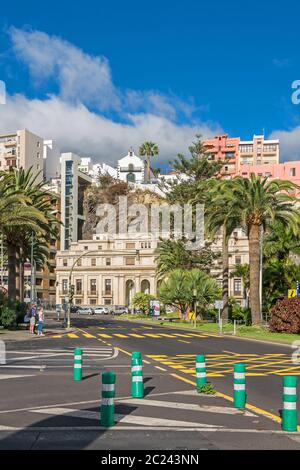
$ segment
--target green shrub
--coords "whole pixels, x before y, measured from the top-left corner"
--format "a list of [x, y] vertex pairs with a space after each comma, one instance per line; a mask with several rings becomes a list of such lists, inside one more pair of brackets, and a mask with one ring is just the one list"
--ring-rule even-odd
[[17, 319], [17, 314], [14, 308], [12, 308], [7, 305], [1, 308], [1, 316], [0, 318], [1, 324], [4, 328], [10, 328], [16, 325]]
[[207, 382], [207, 383], [201, 386], [197, 387], [197, 392], [209, 395], [213, 395], [217, 392], [216, 391], [212, 383], [211, 382]]
[[285, 332], [299, 334], [300, 332], [300, 297], [295, 297], [293, 298], [286, 298], [277, 301], [275, 305], [271, 311], [271, 318], [269, 322], [269, 327], [271, 331], [276, 332]]
[[16, 320], [17, 324], [25, 322], [24, 321], [24, 316], [26, 315], [27, 311], [27, 305], [25, 302], [21, 302], [17, 301], [14, 306], [16, 313], [17, 316]]

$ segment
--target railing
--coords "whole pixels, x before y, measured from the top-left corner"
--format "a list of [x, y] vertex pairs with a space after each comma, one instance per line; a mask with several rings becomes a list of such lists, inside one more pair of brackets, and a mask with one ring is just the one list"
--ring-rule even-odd
[[96, 290], [90, 290], [92, 291], [88, 291], [88, 296], [98, 296], [98, 291]]

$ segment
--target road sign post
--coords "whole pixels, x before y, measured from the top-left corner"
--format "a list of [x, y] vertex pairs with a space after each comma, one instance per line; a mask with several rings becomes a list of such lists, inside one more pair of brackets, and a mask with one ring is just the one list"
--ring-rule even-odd
[[219, 329], [219, 333], [222, 334], [222, 323], [221, 312], [223, 308], [223, 301], [221, 300], [216, 300], [214, 305], [217, 310], [218, 308], [218, 319]]

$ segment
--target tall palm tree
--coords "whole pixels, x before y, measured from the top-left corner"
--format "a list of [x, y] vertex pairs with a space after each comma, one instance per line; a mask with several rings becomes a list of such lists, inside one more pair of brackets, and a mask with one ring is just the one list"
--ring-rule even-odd
[[157, 156], [159, 153], [159, 149], [157, 144], [153, 142], [149, 141], [147, 141], [142, 144], [141, 144], [139, 148], [139, 152], [140, 156], [146, 156], [147, 158], [147, 181], [149, 184], [150, 180], [150, 161], [153, 156]]
[[0, 176], [0, 185], [7, 189], [7, 194], [12, 196], [17, 194], [21, 199], [11, 206], [13, 217], [3, 225], [2, 230], [6, 241], [8, 253], [8, 294], [11, 299], [15, 300], [22, 290], [20, 286], [20, 274], [17, 270], [17, 266], [22, 262], [22, 252], [26, 253], [27, 248], [26, 241], [31, 240], [32, 231], [36, 234], [36, 238], [42, 241], [44, 239], [51, 236], [56, 239], [58, 235], [57, 230], [58, 222], [57, 211], [54, 207], [54, 196], [49, 194], [43, 190], [43, 183], [36, 183], [36, 177], [33, 176], [31, 169], [26, 171], [22, 169], [19, 170], [15, 169], [8, 173], [2, 173]]
[[261, 179], [259, 176], [252, 174], [249, 179], [238, 176], [232, 179], [229, 185], [224, 185], [222, 196], [229, 209], [239, 220], [241, 226], [246, 227], [249, 243], [250, 285], [250, 298], [252, 321], [253, 325], [261, 323], [260, 286], [260, 261], [261, 239], [261, 230], [264, 230], [270, 222], [278, 221], [282, 222], [296, 232], [299, 222], [299, 211], [295, 205], [295, 198], [287, 194], [291, 191], [294, 191], [295, 185], [287, 181], [276, 180], [270, 181], [266, 178]]
[[222, 233], [222, 299], [223, 303], [222, 314], [222, 318], [224, 322], [228, 321], [229, 281], [229, 239], [233, 232], [238, 226], [239, 222], [238, 217], [234, 209], [229, 207], [222, 195], [224, 191], [228, 191], [231, 184], [230, 180], [219, 181], [221, 180], [211, 179], [208, 185], [210, 196], [207, 200], [205, 208], [206, 219], [205, 217], [207, 231], [210, 238], [214, 239], [218, 233]]

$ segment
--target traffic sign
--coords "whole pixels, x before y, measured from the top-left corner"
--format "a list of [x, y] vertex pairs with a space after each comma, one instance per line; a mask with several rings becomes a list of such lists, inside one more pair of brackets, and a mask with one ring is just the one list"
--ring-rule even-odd
[[216, 300], [214, 305], [216, 309], [220, 310], [223, 309], [223, 301], [221, 300]]
[[288, 298], [296, 297], [297, 296], [297, 292], [296, 289], [289, 289], [288, 292]]

